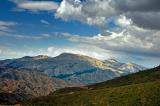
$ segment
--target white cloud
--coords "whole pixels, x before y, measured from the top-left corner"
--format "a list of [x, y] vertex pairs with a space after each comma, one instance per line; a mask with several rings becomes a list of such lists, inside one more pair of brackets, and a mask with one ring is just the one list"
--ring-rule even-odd
[[71, 53], [85, 55], [99, 59], [105, 60], [103, 59], [113, 58], [112, 53], [110, 51], [106, 50], [90, 45], [76, 45], [72, 47], [61, 47], [51, 46], [47, 48], [41, 48], [37, 49], [39, 48], [32, 50], [26, 50], [22, 51], [11, 49], [9, 48], [11, 47], [0, 47], [0, 58], [14, 58], [26, 56], [31, 56], [42, 55], [46, 55], [54, 57], [60, 55], [62, 53]]
[[19, 1], [15, 0], [17, 1], [11, 1], [14, 2], [17, 4], [17, 8], [20, 9], [28, 10], [33, 11], [53, 11], [57, 9], [58, 8], [58, 4], [56, 2], [50, 1], [35, 1], [25, 0]]
[[[139, 56], [135, 55], [137, 56], [126, 54], [125, 54], [122, 52], [116, 52], [103, 49], [96, 46], [85, 44], [80, 44], [82, 45], [77, 45], [70, 47], [67, 46], [65, 47], [50, 46], [46, 48], [37, 48], [33, 50], [26, 50], [28, 49], [22, 50], [10, 49], [10, 47], [4, 47], [0, 46], [0, 59], [15, 58], [19, 58], [25, 56], [33, 56], [42, 55], [46, 55], [54, 57], [57, 56], [62, 53], [71, 53], [85, 55], [99, 59], [103, 60], [108, 59], [114, 58], [115, 59], [119, 60], [121, 62], [134, 62], [138, 64], [144, 65], [150, 67], [152, 67], [158, 65], [160, 58], [154, 57]], [[138, 62], [137, 60], [138, 57]]]
[[[160, 9], [159, 4], [160, 4], [159, 0], [141, 0], [143, 1], [136, 0], [132, 1], [134, 0], [86, 0], [82, 1], [78, 0], [63, 0], [57, 10], [56, 15], [57, 17], [62, 19], [65, 20], [76, 20], [89, 25], [97, 26], [100, 28], [104, 29], [106, 25], [106, 22], [111, 18], [115, 17], [122, 15], [131, 18], [131, 21], [138, 26], [143, 28], [150, 29], [154, 29], [159, 30], [160, 28], [159, 17], [160, 19]], [[124, 24], [125, 19], [125, 17], [124, 17], [119, 20], [122, 25], [123, 22], [123, 25], [126, 24], [130, 24], [130, 22], [128, 23], [126, 21]]]
[[[16, 33], [16, 31], [12, 28], [17, 25], [19, 24], [17, 22], [7, 21], [1, 21], [0, 19], [0, 37], [10, 37], [18, 39], [30, 39], [35, 40], [42, 39], [50, 37], [50, 35], [48, 34], [44, 34], [46, 33], [43, 34], [35, 35], [29, 36], [31, 35], [24, 35]], [[40, 21], [45, 24], [49, 24], [47, 21], [43, 20]]]
[[[21, 0], [17, 3], [18, 8], [34, 11], [44, 10], [49, 11], [56, 11], [55, 16], [62, 19], [66, 21], [75, 20], [89, 25], [96, 26], [104, 30], [105, 34], [98, 34], [94, 36], [90, 37], [77, 35], [73, 35], [65, 33], [60, 33], [66, 38], [72, 42], [77, 42], [81, 45], [83, 44], [89, 49], [77, 47], [72, 48], [62, 47], [61, 48], [51, 47], [47, 51], [52, 53], [49, 54], [57, 54], [61, 53], [65, 51], [76, 53], [80, 53], [96, 57], [99, 57], [100, 51], [104, 53], [103, 50], [105, 51], [118, 52], [116, 53], [122, 52], [121, 56], [122, 55], [133, 55], [151, 57], [160, 57], [160, 31], [156, 29], [160, 28], [159, 20], [160, 12], [159, 0], [141, 0], [143, 1], [135, 0], [86, 0], [82, 1], [78, 0], [62, 0], [59, 7], [58, 5], [53, 6], [55, 2], [49, 3], [48, 5], [48, 1], [43, 1], [43, 3], [39, 1]], [[109, 31], [106, 28], [106, 24], [109, 19], [113, 19], [118, 28], [115, 32]], [[44, 20], [42, 23], [48, 24]], [[47, 37], [49, 35], [43, 35]], [[92, 49], [96, 47], [98, 49]]]
[[[124, 53], [131, 54], [151, 56], [158, 56], [160, 52], [160, 46], [159, 48], [160, 42], [159, 44], [160, 39], [160, 35], [159, 37], [160, 31], [150, 30], [145, 29], [141, 28], [138, 27], [133, 24], [128, 25], [128, 26], [123, 29], [119, 32], [109, 32], [109, 34], [107, 35], [103, 35], [99, 34], [91, 37], [76, 35], [71, 35], [66, 33], [62, 33], [67, 39], [73, 42], [77, 42], [81, 44], [92, 45], [101, 48], [105, 50], [116, 51], [120, 51]], [[124, 26], [124, 23], [123, 24]]]
[[0, 37], [9, 37], [19, 39], [25, 39], [32, 40], [36, 40], [43, 39], [51, 37], [50, 36], [49, 34], [45, 34], [35, 35], [30, 36], [32, 35], [25, 35], [19, 34], [15, 34], [8, 32], [0, 32]]
[[39, 21], [42, 23], [47, 25], [51, 24], [47, 21], [42, 19], [42, 20]]
[[[62, 19], [66, 21], [71, 20], [76, 20], [89, 25], [94, 25], [104, 29], [107, 21], [115, 16], [119, 16], [122, 14], [126, 16], [131, 18], [132, 22], [136, 24], [137, 26], [149, 29], [160, 29], [160, 24], [158, 20], [159, 20], [160, 16], [160, 11], [159, 4], [160, 4], [159, 0], [141, 0], [143, 1], [135, 0], [86, 0], [62, 0], [60, 4], [53, 1], [45, 1], [23, 0], [9, 0], [17, 4], [17, 6], [16, 10], [21, 10], [23, 9], [33, 11], [39, 11], [43, 10], [48, 11], [56, 11], [56, 17]], [[125, 20], [121, 20], [119, 21], [123, 21]]]
[[16, 22], [6, 21], [0, 21], [0, 31], [10, 31], [11, 29], [9, 28], [18, 24]]
[[115, 15], [114, 7], [113, 9], [110, 5], [110, 1], [108, 0], [99, 0], [101, 1], [95, 0], [90, 0], [86, 1], [86, 3], [84, 4], [80, 1], [76, 2], [75, 0], [63, 0], [60, 5], [58, 9], [57, 8], [56, 16], [57, 18], [61, 18], [65, 20], [65, 21], [70, 20], [76, 20], [89, 25], [93, 25], [101, 27], [105, 27], [106, 22], [107, 18], [109, 18], [111, 16]]
[[10, 49], [9, 47], [4, 47], [6, 46], [2, 47], [4, 46], [0, 46], [0, 58], [3, 58], [1, 59], [6, 58], [4, 59], [9, 58], [13, 58], [20, 57], [25, 55], [26, 54], [15, 50]]
[[[74, 19], [79, 19], [84, 16], [83, 15], [81, 12], [81, 10], [82, 6], [79, 2], [78, 5], [71, 4], [71, 3], [66, 0], [63, 0], [60, 5], [58, 9], [57, 10], [56, 17], [59, 17], [67, 21], [67, 20]], [[75, 3], [74, 1], [73, 3]]]
[[132, 24], [133, 24], [133, 23], [131, 19], [127, 19], [126, 16], [122, 15], [121, 14], [115, 22], [116, 24], [122, 27], [126, 27]]

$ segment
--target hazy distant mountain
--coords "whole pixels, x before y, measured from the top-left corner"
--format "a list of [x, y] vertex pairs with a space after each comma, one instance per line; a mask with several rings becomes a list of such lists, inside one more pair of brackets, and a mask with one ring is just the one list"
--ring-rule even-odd
[[146, 69], [146, 68], [143, 67], [136, 64], [131, 63], [129, 64], [121, 63], [116, 60], [112, 59], [103, 61], [90, 57], [82, 55], [74, 54], [64, 53], [56, 57], [50, 57], [41, 55], [33, 57], [27, 56], [20, 58], [16, 59], [12, 59], [0, 61], [0, 67], [10, 67], [20, 69], [22, 68], [33, 69], [31, 70], [35, 69], [40, 71], [53, 78], [58, 78], [64, 80], [69, 83], [78, 85], [83, 85], [101, 82], [117, 77], [131, 73], [138, 72], [138, 71]]

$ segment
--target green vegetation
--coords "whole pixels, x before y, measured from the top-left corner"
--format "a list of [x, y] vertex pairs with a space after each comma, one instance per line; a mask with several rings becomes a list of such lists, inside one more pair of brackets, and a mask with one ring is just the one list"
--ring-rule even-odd
[[141, 72], [126, 76], [118, 78], [105, 82], [93, 85], [87, 86], [89, 87], [75, 88], [67, 88], [59, 90], [55, 92], [54, 93], [44, 97], [41, 97], [22, 103], [24, 105], [34, 105], [41, 106], [39, 105], [46, 106], [96, 106], [160, 106], [160, 66], [156, 68], [152, 69]]

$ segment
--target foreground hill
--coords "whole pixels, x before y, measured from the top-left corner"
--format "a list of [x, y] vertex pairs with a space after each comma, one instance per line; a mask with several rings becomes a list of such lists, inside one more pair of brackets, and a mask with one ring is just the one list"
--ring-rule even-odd
[[30, 100], [32, 101], [27, 101], [22, 104], [27, 105], [44, 105], [65, 106], [159, 106], [160, 104], [160, 66], [155, 68], [141, 72], [140, 72], [130, 75], [114, 79], [106, 82], [88, 86], [87, 87], [79, 88], [68, 88], [62, 89], [48, 96], [44, 97], [40, 97], [36, 99]]
[[120, 76], [132, 73], [138, 72], [138, 71], [146, 69], [146, 68], [143, 67], [136, 64], [130, 63], [124, 64], [126, 63], [121, 63], [117, 61], [112, 59], [103, 61], [90, 57], [82, 55], [76, 54], [75, 54], [64, 53], [56, 57], [50, 57], [41, 55], [32, 57], [28, 56], [16, 59], [12, 59], [0, 61], [0, 67], [10, 67], [18, 69], [22, 69], [26, 68], [27, 69], [38, 70], [49, 76], [53, 78], [58, 78], [63, 80], [71, 84], [79, 86], [84, 85], [92, 84], [101, 82], [112, 79], [116, 77], [120, 77]]

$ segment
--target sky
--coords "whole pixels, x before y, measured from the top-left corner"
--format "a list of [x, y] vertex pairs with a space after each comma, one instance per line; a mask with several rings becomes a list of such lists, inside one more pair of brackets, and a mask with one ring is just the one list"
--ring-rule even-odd
[[130, 62], [139, 64], [148, 67], [154, 67], [160, 64], [160, 5], [160, 0], [0, 0], [0, 59], [17, 58], [25, 56], [48, 55], [53, 57], [65, 52], [85, 55], [97, 58], [102, 60], [114, 58], [121, 62]]

